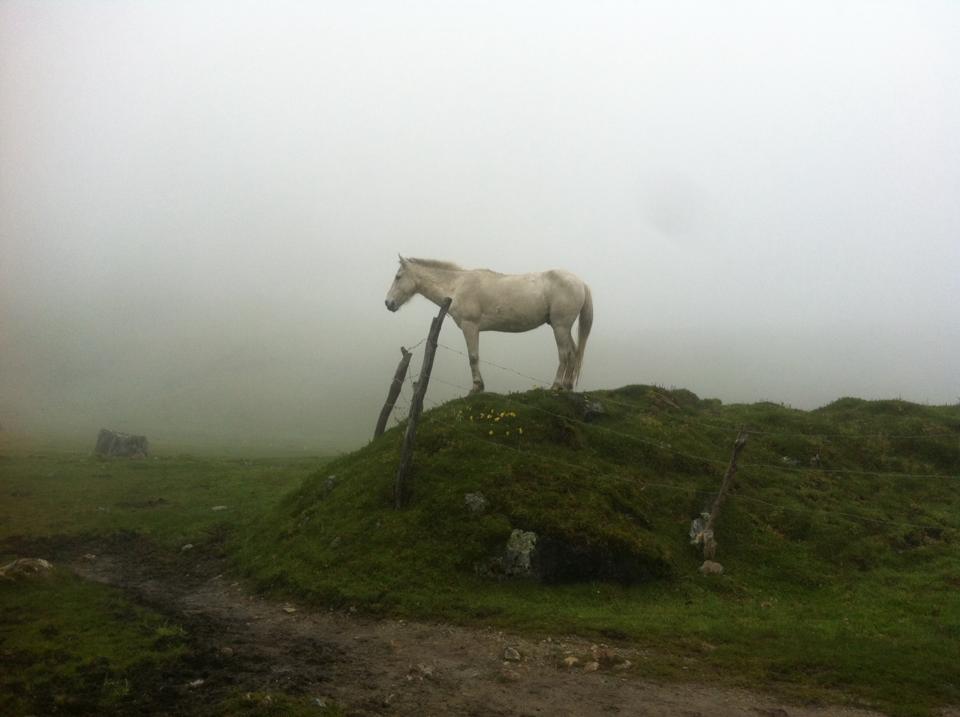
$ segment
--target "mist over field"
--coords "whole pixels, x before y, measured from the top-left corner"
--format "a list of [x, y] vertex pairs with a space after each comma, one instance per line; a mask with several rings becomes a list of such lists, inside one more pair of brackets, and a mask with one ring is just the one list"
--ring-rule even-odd
[[[641, 382], [680, 387], [728, 402], [771, 400], [809, 409], [846, 395], [951, 404], [960, 399], [960, 5], [950, 2], [403, 3], [5, 2], [0, 3], [0, 425], [4, 431], [94, 440], [99, 427], [147, 434], [153, 442], [312, 451], [350, 450], [369, 438], [401, 351], [424, 337], [436, 307], [419, 297], [393, 315], [382, 304], [401, 253], [512, 273], [566, 267], [591, 284], [596, 313], [580, 386], [584, 390]], [[548, 327], [524, 335], [481, 334], [480, 358], [550, 381], [556, 368], [556, 349]], [[428, 397], [446, 401], [471, 384], [466, 358], [441, 349]], [[532, 381], [482, 365], [489, 391], [526, 390]], [[440, 342], [462, 352], [462, 334], [448, 321]]]

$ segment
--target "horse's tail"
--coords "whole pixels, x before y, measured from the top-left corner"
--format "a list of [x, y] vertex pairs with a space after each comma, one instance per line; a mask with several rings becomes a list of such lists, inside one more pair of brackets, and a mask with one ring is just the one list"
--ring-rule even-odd
[[573, 382], [575, 386], [578, 381], [581, 369], [587, 341], [591, 330], [593, 319], [593, 305], [591, 292], [588, 285], [584, 284], [585, 295], [584, 302], [579, 313], [578, 330], [576, 353], [576, 358], [573, 375]]

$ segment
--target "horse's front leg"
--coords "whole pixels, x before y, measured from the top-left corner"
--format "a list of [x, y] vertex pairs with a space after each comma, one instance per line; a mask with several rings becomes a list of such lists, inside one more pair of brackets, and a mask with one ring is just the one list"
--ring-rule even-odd
[[476, 393], [484, 391], [484, 383], [479, 368], [479, 329], [477, 325], [465, 321], [461, 325], [467, 348], [468, 358], [473, 380], [473, 386], [470, 393]]

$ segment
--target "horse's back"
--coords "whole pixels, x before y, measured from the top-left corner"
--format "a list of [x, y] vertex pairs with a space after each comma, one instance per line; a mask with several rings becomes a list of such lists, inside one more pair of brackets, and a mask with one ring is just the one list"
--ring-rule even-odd
[[581, 287], [585, 286], [585, 282], [572, 272], [562, 269], [552, 269], [542, 273], [546, 280], [560, 287]]
[[586, 298], [586, 285], [584, 281], [571, 272], [561, 269], [553, 269], [543, 273], [545, 282], [548, 286], [548, 296], [553, 311], [567, 311], [574, 310], [578, 314]]

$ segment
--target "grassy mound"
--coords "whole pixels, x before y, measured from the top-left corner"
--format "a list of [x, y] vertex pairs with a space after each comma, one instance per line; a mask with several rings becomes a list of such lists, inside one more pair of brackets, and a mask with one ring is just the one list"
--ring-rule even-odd
[[[705, 678], [720, 673], [806, 695], [805, 688], [837, 689], [906, 714], [922, 714], [926, 705], [960, 698], [951, 646], [960, 635], [960, 605], [951, 598], [960, 580], [956, 547], [960, 528], [960, 407], [843, 399], [810, 413], [770, 403], [726, 406], [682, 390], [630, 386], [583, 395], [534, 391], [506, 396], [486, 394], [456, 400], [426, 411], [418, 434], [410, 506], [398, 512], [392, 508], [392, 488], [403, 428], [395, 428], [357, 452], [332, 461], [237, 538], [234, 554], [240, 567], [261, 586], [306, 600], [382, 613], [490, 622], [537, 630], [579, 630], [639, 639], [666, 651], [657, 669]], [[743, 454], [735, 488], [724, 507], [716, 534], [725, 575], [707, 579], [696, 573], [702, 558], [689, 543], [689, 522], [712, 502], [740, 425], [754, 431]], [[534, 571], [541, 580], [497, 578], [495, 567], [514, 529], [538, 534]], [[479, 492], [487, 502], [483, 511], [471, 510], [465, 495]]]
[[[427, 412], [419, 429], [411, 505], [399, 512], [392, 509], [393, 481], [403, 429], [399, 428], [314, 474], [255, 530], [244, 553], [255, 574], [267, 583], [290, 582], [296, 589], [322, 593], [323, 598], [389, 606], [403, 599], [394, 593], [419, 580], [435, 585], [490, 573], [487, 566], [501, 554], [512, 530], [534, 531], [538, 536], [535, 570], [545, 582], [613, 581], [626, 584], [677, 577], [692, 572], [700, 563], [686, 536], [690, 520], [709, 506], [723, 473], [739, 426], [757, 431], [744, 454], [736, 491], [721, 520], [720, 539], [725, 560], [777, 567], [789, 552], [791, 568], [782, 578], [810, 585], [837, 571], [895, 564], [902, 551], [947, 541], [958, 524], [948, 507], [957, 494], [957, 481], [883, 474], [960, 475], [960, 407], [924, 407], [900, 401], [841, 400], [810, 413], [768, 403], [726, 407], [688, 392], [633, 386], [588, 396], [540, 391], [504, 396], [488, 394], [457, 400]], [[477, 492], [488, 502], [483, 510], [471, 510], [464, 496]]]

